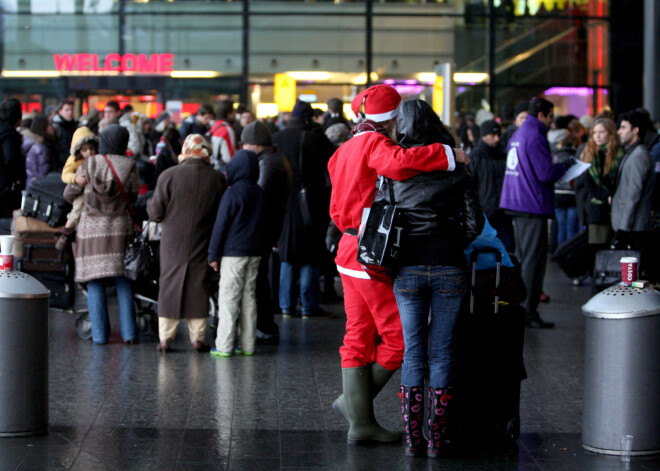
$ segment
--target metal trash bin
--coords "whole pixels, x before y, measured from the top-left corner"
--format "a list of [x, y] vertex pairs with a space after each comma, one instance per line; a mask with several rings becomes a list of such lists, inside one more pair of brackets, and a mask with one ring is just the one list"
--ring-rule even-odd
[[48, 424], [48, 314], [50, 293], [39, 281], [27, 274], [16, 271], [2, 271], [0, 275], [0, 437], [29, 436], [47, 432]]
[[647, 288], [613, 286], [595, 296], [582, 307], [586, 320], [585, 357], [584, 363], [585, 373], [583, 405], [583, 421], [582, 436], [583, 446], [586, 450], [602, 454], [621, 455], [621, 436], [634, 435], [631, 455], [638, 456], [660, 453], [660, 292]]

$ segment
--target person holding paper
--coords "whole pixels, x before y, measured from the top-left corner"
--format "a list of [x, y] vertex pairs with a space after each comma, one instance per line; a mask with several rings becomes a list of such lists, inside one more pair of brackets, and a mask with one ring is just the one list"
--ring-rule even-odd
[[527, 296], [523, 304], [526, 311], [526, 325], [531, 328], [554, 328], [554, 323], [542, 320], [537, 310], [542, 290], [547, 258], [548, 242], [547, 219], [554, 215], [554, 182], [558, 180], [575, 161], [571, 159], [563, 163], [552, 164], [551, 150], [546, 136], [554, 116], [552, 103], [542, 98], [535, 98], [530, 101], [527, 118], [519, 129], [513, 135], [508, 145], [507, 166], [500, 203], [500, 207], [513, 216], [516, 255], [520, 262], [522, 275], [527, 289]]

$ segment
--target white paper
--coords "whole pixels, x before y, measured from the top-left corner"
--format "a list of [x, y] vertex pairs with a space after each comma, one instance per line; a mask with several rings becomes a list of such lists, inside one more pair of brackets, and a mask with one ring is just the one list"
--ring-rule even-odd
[[586, 171], [592, 164], [580, 161], [576, 161], [576, 163], [570, 167], [562, 177], [557, 181], [560, 183], [566, 183], [576, 178]]

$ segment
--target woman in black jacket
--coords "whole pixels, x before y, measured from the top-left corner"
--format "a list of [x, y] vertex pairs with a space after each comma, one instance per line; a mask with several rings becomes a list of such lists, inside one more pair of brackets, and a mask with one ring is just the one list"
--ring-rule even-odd
[[[406, 434], [406, 455], [414, 455], [425, 453], [430, 457], [440, 456], [448, 446], [450, 438], [447, 432], [447, 407], [452, 399], [454, 352], [453, 340], [456, 323], [466, 288], [466, 260], [463, 251], [480, 232], [485, 221], [470, 176], [462, 165], [451, 172], [424, 173], [404, 181], [384, 181], [382, 199], [389, 193], [388, 184], [392, 184], [395, 202], [402, 215], [403, 223], [399, 269], [394, 281], [394, 289], [402, 323], [405, 347], [402, 375], [402, 405]], [[399, 144], [405, 148], [438, 143], [453, 146], [454, 140], [429, 105], [420, 99], [402, 104], [397, 120], [397, 136]], [[422, 435], [424, 379], [428, 374], [430, 387], [428, 401], [430, 411], [428, 421], [428, 444]], [[432, 317], [428, 323], [429, 309]]]

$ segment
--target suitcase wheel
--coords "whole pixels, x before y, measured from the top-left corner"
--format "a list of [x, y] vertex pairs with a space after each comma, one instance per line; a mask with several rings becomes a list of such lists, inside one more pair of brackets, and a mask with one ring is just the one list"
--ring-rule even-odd
[[78, 337], [82, 340], [90, 340], [92, 336], [91, 327], [91, 322], [87, 313], [78, 316], [76, 320], [76, 333]]

